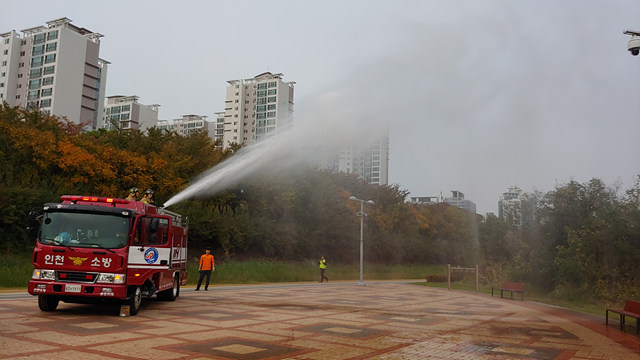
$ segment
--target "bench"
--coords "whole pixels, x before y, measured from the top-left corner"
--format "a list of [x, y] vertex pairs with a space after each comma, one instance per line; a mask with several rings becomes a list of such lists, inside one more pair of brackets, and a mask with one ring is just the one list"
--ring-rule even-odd
[[633, 301], [631, 300], [627, 300], [623, 309], [606, 308], [606, 320], [605, 322], [608, 326], [609, 315], [608, 317], [609, 312], [615, 313], [619, 314], [620, 318], [619, 322], [620, 326], [620, 330], [623, 330], [625, 323], [626, 317], [630, 317], [636, 319], [635, 329], [635, 333], [638, 334], [640, 327], [640, 302]]
[[[521, 299], [523, 302], [524, 284], [520, 283], [505, 281], [500, 288], [500, 297], [503, 298], [503, 295], [505, 291], [509, 291], [511, 296], [512, 301], [513, 299], [514, 293], [520, 293], [521, 295]], [[494, 289], [492, 286], [492, 298], [494, 294]]]

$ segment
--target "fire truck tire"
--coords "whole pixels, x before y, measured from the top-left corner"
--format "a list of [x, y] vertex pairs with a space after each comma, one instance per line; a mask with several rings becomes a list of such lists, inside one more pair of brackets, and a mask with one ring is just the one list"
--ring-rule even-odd
[[138, 286], [132, 286], [129, 290], [129, 297], [127, 301], [127, 303], [130, 307], [130, 315], [136, 315], [138, 312], [140, 308], [142, 300], [142, 291], [140, 287]]
[[179, 295], [179, 283], [177, 275], [176, 277], [175, 275], [172, 288], [158, 293], [158, 297], [160, 300], [169, 301], [175, 301], [176, 299]]
[[59, 299], [55, 296], [49, 295], [38, 295], [38, 304], [41, 311], [55, 311], [59, 303]]

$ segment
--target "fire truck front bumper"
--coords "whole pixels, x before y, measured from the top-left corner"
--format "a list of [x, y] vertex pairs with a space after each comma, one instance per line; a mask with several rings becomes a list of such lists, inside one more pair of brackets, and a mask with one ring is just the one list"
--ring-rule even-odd
[[102, 298], [125, 299], [127, 295], [127, 286], [124, 284], [98, 284], [92, 283], [88, 284], [84, 283], [70, 283], [46, 281], [30, 280], [28, 287], [28, 292], [32, 295], [52, 295], [64, 297], [85, 297]]

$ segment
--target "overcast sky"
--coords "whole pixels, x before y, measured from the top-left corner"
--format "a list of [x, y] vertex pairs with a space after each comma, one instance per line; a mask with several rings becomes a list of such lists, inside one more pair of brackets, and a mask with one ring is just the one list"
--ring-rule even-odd
[[[624, 29], [640, 30], [640, 0], [523, 1], [477, 0], [374, 1], [370, 0], [276, 1], [29, 1], [3, 0], [0, 6], [0, 32], [30, 28], [61, 17], [69, 17], [75, 25], [103, 34], [100, 57], [110, 62], [106, 95], [138, 95], [142, 104], [161, 104], [159, 119], [176, 119], [185, 114], [207, 115], [212, 120], [215, 112], [223, 111], [227, 80], [250, 78], [267, 71], [284, 74], [284, 81], [295, 81], [295, 122], [314, 121], [350, 114], [365, 121], [390, 123], [390, 181], [416, 196], [450, 195], [450, 190], [458, 190], [477, 204], [478, 213], [497, 212], [498, 197], [514, 184], [526, 191], [548, 191], [572, 179], [582, 182], [601, 177], [608, 185], [619, 181], [626, 190], [640, 172], [640, 58], [629, 55]], [[326, 105], [319, 116], [318, 103]]]

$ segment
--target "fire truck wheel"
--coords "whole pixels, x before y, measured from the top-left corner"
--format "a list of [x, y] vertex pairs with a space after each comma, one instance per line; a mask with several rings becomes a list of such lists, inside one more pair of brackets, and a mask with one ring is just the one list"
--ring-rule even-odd
[[128, 299], [127, 303], [130, 307], [130, 315], [136, 315], [138, 312], [140, 308], [142, 300], [142, 292], [140, 287], [138, 286], [132, 286], [130, 289], [129, 299]]
[[55, 296], [47, 295], [38, 295], [38, 304], [41, 311], [54, 311], [57, 307], [59, 303], [59, 299]]
[[158, 297], [160, 300], [169, 301], [175, 301], [175, 300], [179, 295], [179, 285], [178, 276], [174, 277], [173, 286], [172, 288], [158, 293]]

